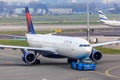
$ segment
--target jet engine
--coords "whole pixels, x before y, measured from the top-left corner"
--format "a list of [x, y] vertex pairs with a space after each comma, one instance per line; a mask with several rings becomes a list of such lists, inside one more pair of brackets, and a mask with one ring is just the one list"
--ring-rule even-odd
[[31, 53], [27, 50], [22, 50], [23, 53], [22, 60], [26, 63], [30, 64], [34, 64], [35, 60], [36, 62], [36, 58], [35, 54]]
[[93, 49], [91, 55], [89, 56], [91, 60], [92, 59], [93, 61], [97, 61], [101, 59], [102, 57], [102, 53], [100, 51]]

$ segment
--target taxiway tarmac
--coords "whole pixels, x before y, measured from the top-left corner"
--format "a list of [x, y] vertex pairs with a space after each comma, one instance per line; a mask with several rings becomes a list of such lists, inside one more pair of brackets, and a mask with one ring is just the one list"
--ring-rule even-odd
[[[43, 30], [51, 30], [64, 29], [62, 30], [69, 29], [78, 29], [87, 28], [87, 25], [75, 25], [73, 24], [74, 25], [69, 24], [71, 25], [67, 24], [69, 25], [56, 24], [52, 24], [54, 25], [50, 24], [49, 25], [47, 24], [44, 25], [40, 24], [35, 24], [34, 26], [35, 30], [40, 30], [38, 31]], [[13, 25], [12, 24], [6, 25], [1, 25], [0, 23], [0, 31], [26, 31], [27, 29], [27, 24], [23, 24]], [[102, 25], [91, 25], [90, 28], [110, 28], [108, 26]]]
[[97, 63], [97, 67], [95, 71], [83, 71], [73, 70], [71, 69], [69, 63], [68, 65], [66, 59], [52, 59], [44, 58], [40, 56], [41, 61], [41, 65], [39, 65], [31, 66], [24, 63], [21, 59], [21, 55], [22, 55], [20, 51], [18, 50], [15, 51], [10, 49], [6, 49], [4, 50], [0, 50], [0, 80], [120, 80], [120, 55], [104, 55], [102, 60], [101, 61]]

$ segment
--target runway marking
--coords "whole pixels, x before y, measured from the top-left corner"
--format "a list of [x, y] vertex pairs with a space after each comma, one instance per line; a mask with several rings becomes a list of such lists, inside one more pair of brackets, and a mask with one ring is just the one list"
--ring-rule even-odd
[[95, 71], [88, 71], [94, 73], [95, 73], [99, 75], [105, 76], [109, 76], [104, 73], [99, 72]]
[[119, 78], [120, 80], [120, 77], [116, 76], [111, 74], [110, 71], [112, 71], [112, 70], [120, 68], [120, 66], [114, 66], [116, 67], [108, 68], [109, 69], [105, 70], [105, 73], [103, 73], [95, 71], [88, 71], [94, 73], [95, 73], [99, 75], [112, 77], [115, 78]]
[[110, 71], [112, 71], [112, 70], [120, 68], [120, 66], [117, 66], [109, 68], [106, 70], [106, 75], [111, 76], [109, 77], [119, 78], [120, 80], [120, 77], [116, 76], [111, 74]]

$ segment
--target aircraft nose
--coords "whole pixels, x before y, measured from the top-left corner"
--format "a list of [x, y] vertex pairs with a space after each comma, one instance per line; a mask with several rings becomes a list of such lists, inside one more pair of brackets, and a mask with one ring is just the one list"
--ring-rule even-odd
[[91, 53], [92, 49], [91, 47], [88, 47], [84, 48], [86, 53]]

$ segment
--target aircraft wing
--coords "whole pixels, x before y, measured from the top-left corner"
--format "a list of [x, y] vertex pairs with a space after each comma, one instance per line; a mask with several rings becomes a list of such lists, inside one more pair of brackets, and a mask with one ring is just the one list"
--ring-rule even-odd
[[55, 54], [57, 54], [57, 53], [54, 48], [47, 47], [39, 48], [33, 47], [29, 47], [17, 46], [5, 45], [0, 45], [0, 49], [8, 48], [16, 50], [17, 49], [24, 49], [28, 50], [35, 51], [47, 52]]
[[4, 34], [0, 34], [0, 36], [4, 36], [17, 38], [22, 38], [26, 39], [26, 37], [24, 36], [12, 35]]
[[120, 41], [110, 41], [112, 42], [107, 42], [101, 43], [91, 44], [92, 47], [95, 47], [107, 45], [120, 43]]

